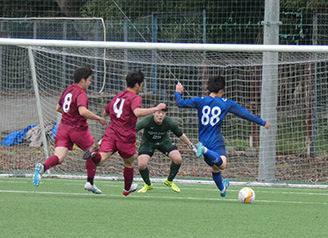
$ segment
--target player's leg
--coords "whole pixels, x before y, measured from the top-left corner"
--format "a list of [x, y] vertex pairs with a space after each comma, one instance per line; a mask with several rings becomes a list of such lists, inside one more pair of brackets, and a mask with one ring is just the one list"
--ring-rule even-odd
[[134, 174], [134, 161], [137, 156], [137, 153], [135, 147], [135, 143], [125, 143], [117, 141], [116, 142], [116, 147], [120, 155], [123, 159], [124, 163], [124, 168], [123, 172], [124, 180], [124, 184], [123, 195], [127, 196], [131, 193], [136, 191], [139, 185], [135, 183], [131, 183], [133, 182]]
[[124, 159], [124, 168], [123, 172], [124, 180], [124, 184], [123, 195], [127, 196], [131, 193], [136, 191], [138, 187], [138, 184], [134, 183], [133, 184], [134, 172], [134, 160], [137, 156], [137, 154], [136, 154], [131, 157], [126, 159]]
[[167, 153], [169, 157], [172, 161], [170, 167], [169, 175], [168, 176], [164, 183], [166, 184], [164, 185], [170, 186], [172, 190], [176, 192], [180, 192], [180, 190], [177, 185], [173, 181], [176, 176], [178, 173], [182, 162], [182, 158], [181, 155], [176, 146], [172, 145], [170, 149], [168, 150], [169, 152]]
[[220, 154], [216, 151], [211, 150], [207, 148], [200, 142], [197, 145], [197, 157], [200, 157], [202, 155], [206, 155], [207, 159], [209, 159], [210, 160], [212, 164], [214, 164], [218, 167], [220, 167], [222, 165], [223, 161]]
[[92, 147], [91, 149], [86, 151], [83, 156], [83, 159], [87, 160], [90, 159], [93, 161], [96, 166], [99, 166], [107, 160], [111, 155], [117, 151], [116, 144], [116, 142], [114, 138], [110, 138], [109, 136], [104, 135], [104, 136], [101, 142], [100, 148], [99, 150], [95, 149], [97, 147]]
[[90, 157], [86, 162], [87, 177], [87, 181], [84, 186], [84, 189], [88, 191], [90, 191], [96, 194], [101, 194], [102, 192], [94, 183], [94, 178], [96, 173], [97, 167], [94, 163]]
[[215, 165], [212, 166], [212, 177], [216, 185], [220, 191], [220, 195], [223, 197], [227, 196], [226, 195], [227, 189], [229, 185], [229, 179], [227, 178], [223, 180], [222, 177], [221, 171], [226, 168], [227, 163], [227, 159], [226, 156], [221, 156], [222, 161], [223, 161], [220, 167], [219, 167]]
[[94, 179], [96, 172], [97, 166], [99, 166], [109, 158], [112, 153], [113, 152], [97, 152], [97, 156], [95, 156], [86, 160], [87, 177], [87, 181], [84, 187], [86, 189], [84, 190], [90, 191], [96, 194], [101, 194], [102, 192], [94, 183]]
[[[94, 139], [89, 130], [83, 130], [85, 131], [80, 131], [72, 132], [70, 137], [72, 141], [73, 142], [81, 149], [87, 152], [94, 151], [99, 151], [98, 146], [94, 141]], [[85, 165], [87, 172], [87, 180], [84, 186], [84, 190], [90, 191], [96, 194], [101, 194], [101, 190], [97, 188], [95, 184], [94, 183], [94, 179], [96, 172], [96, 166], [92, 160], [91, 158], [90, 158], [86, 160], [86, 164]]]
[[36, 165], [34, 175], [33, 173], [33, 178], [32, 178], [34, 186], [38, 187], [40, 185], [42, 174], [47, 170], [55, 166], [63, 161], [66, 156], [67, 152], [68, 152], [68, 148], [64, 147], [57, 147], [56, 146], [54, 155], [50, 156], [43, 164], [39, 163]]
[[138, 161], [138, 166], [140, 174], [142, 178], [145, 183], [144, 187], [139, 190], [138, 193], [145, 193], [149, 190], [153, 189], [153, 185], [150, 180], [149, 175], [149, 170], [147, 166], [148, 163], [151, 157], [151, 155], [146, 152], [139, 152]]

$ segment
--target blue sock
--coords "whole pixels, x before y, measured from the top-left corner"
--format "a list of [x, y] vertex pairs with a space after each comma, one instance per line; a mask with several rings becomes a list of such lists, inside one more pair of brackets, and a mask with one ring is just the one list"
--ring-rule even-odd
[[207, 150], [206, 155], [215, 165], [219, 167], [221, 166], [223, 162], [221, 158], [220, 154], [208, 149]]
[[212, 177], [214, 181], [221, 192], [224, 188], [224, 186], [222, 182], [222, 177], [221, 172], [216, 173], [212, 172]]

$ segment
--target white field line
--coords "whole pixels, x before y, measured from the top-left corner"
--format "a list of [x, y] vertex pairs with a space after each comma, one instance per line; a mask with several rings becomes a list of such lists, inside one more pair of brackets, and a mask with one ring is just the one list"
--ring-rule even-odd
[[[49, 195], [82, 196], [92, 196], [96, 198], [100, 198], [109, 197], [126, 199], [127, 198], [122, 195], [106, 194], [97, 195], [89, 193], [79, 193], [57, 192], [47, 192], [29, 191], [7, 190], [0, 190], [0, 193], [11, 193], [32, 194]], [[219, 198], [215, 198], [193, 197], [182, 197], [172, 196], [174, 197], [168, 196], [152, 196], [148, 194], [146, 195], [147, 196], [143, 195], [134, 194], [129, 196], [130, 199], [136, 198], [149, 199], [159, 199], [157, 198], [172, 200], [186, 200], [209, 201], [222, 201], [235, 202], [239, 202], [238, 199]], [[312, 202], [294, 201], [272, 200], [261, 200], [257, 199], [255, 203], [272, 203], [289, 204], [312, 205], [328, 205], [328, 202]]]
[[[313, 192], [313, 188], [289, 188], [294, 191], [283, 192], [287, 188], [275, 187], [257, 187], [252, 189], [256, 192], [270, 194], [285, 194], [294, 195], [317, 196], [328, 196], [328, 190], [325, 192]], [[189, 184], [185, 186], [184, 185], [183, 190], [191, 190], [202, 191], [213, 192], [217, 193], [218, 191], [216, 186], [209, 186], [206, 184], [201, 188], [198, 187], [202, 184]], [[81, 184], [81, 186], [84, 186], [85, 181], [70, 179], [60, 179], [62, 185], [71, 185], [77, 183]], [[99, 183], [103, 187], [114, 187], [116, 188], [124, 186], [122, 185], [118, 185], [111, 183], [111, 181], [98, 180], [96, 183], [100, 188]], [[0, 183], [9, 183], [18, 184], [20, 183], [25, 184], [29, 184], [33, 187], [32, 181], [24, 180], [1, 180], [0, 178]], [[168, 189], [168, 187], [163, 184], [159, 184], [158, 182], [154, 182], [154, 189]], [[46, 184], [51, 184], [58, 183], [58, 180], [46, 179]], [[232, 184], [232, 186], [230, 186], [228, 191], [235, 192], [239, 192], [239, 189], [234, 189]], [[144, 185], [139, 183], [139, 187], [140, 186]], [[197, 185], [197, 188], [192, 187]], [[326, 191], [325, 188], [321, 190]], [[40, 185], [42, 185], [42, 180]]]
[[[230, 185], [234, 186], [251, 187], [263, 187], [274, 188], [272, 187], [279, 188], [290, 188], [311, 189], [328, 189], [328, 184], [304, 184], [282, 183], [276, 183], [254, 182], [250, 182], [230, 181]], [[213, 180], [181, 179], [176, 178], [174, 181], [178, 184], [186, 184], [195, 185], [199, 184], [208, 185], [213, 185], [215, 184]], [[50, 174], [44, 174], [42, 178], [56, 178], [66, 180], [72, 180], [70, 181], [77, 180], [86, 179], [86, 176], [66, 175]], [[106, 177], [102, 176], [95, 176], [96, 181], [123, 181], [124, 179], [123, 177], [111, 176]], [[32, 174], [23, 174], [19, 176], [11, 174], [0, 174], [0, 178], [32, 178]], [[151, 178], [152, 183], [164, 183], [165, 178]], [[143, 182], [142, 178], [136, 177], [135, 176], [134, 181], [137, 182]]]

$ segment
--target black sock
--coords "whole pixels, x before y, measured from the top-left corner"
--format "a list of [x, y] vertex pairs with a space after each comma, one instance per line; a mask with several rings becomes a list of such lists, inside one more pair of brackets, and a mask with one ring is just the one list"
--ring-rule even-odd
[[88, 176], [87, 181], [88, 182], [92, 185], [94, 184], [94, 178], [89, 178]]
[[170, 172], [168, 177], [168, 181], [173, 181], [173, 180], [177, 174], [181, 165], [182, 164], [176, 164], [172, 161], [171, 165], [170, 166]]
[[149, 176], [149, 171], [147, 167], [143, 170], [141, 170], [139, 169], [140, 174], [144, 181], [147, 185], [151, 185], [151, 184]]

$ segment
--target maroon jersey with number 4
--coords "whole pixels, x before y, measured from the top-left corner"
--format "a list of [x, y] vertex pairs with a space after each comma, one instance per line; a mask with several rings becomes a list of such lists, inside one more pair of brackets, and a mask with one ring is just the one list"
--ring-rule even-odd
[[86, 92], [80, 87], [76, 84], [72, 84], [64, 90], [58, 102], [58, 103], [62, 108], [62, 117], [61, 122], [65, 127], [66, 130], [73, 131], [82, 131], [88, 129], [87, 119], [79, 114], [78, 107], [81, 106], [88, 108], [88, 98]]
[[135, 125], [136, 127], [137, 118], [133, 112], [136, 108], [141, 108], [142, 104], [142, 100], [140, 96], [130, 91], [126, 90], [119, 93], [106, 105], [105, 111], [110, 115], [111, 121], [107, 127], [105, 132], [107, 135], [114, 136], [117, 141], [128, 143], [134, 143], [136, 140], [136, 132]]

